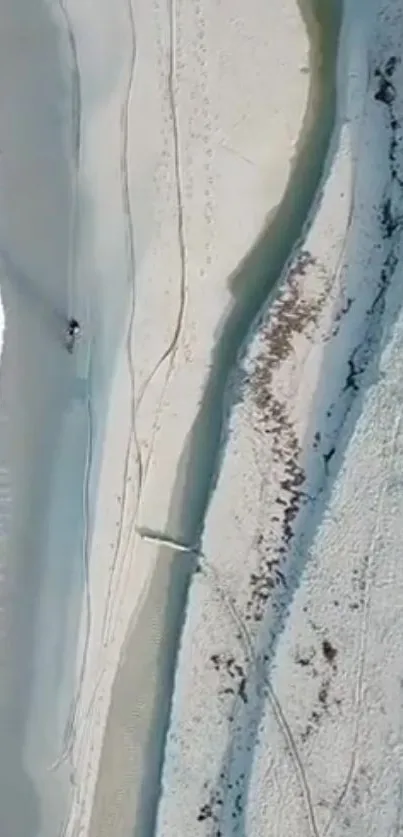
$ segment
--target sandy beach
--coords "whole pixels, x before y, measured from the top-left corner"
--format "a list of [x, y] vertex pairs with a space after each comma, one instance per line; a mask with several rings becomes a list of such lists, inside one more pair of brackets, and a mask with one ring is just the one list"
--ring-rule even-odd
[[[1, 542], [0, 547], [0, 660], [0, 745], [1, 749], [0, 782], [1, 831], [14, 837], [38, 834], [42, 817], [47, 818], [51, 834], [60, 827], [69, 790], [64, 771], [54, 778], [47, 768], [56, 755], [72, 690], [80, 596], [81, 459], [86, 447], [85, 414], [75, 397], [76, 369], [63, 348], [62, 336], [70, 306], [74, 304], [81, 318], [80, 302], [69, 283], [68, 262], [72, 198], [68, 154], [69, 101], [59, 61], [56, 32], [44, 7], [27, 2], [2, 3], [0, 100], [2, 113], [0, 132], [0, 265], [1, 295], [6, 323], [0, 373]], [[71, 431], [74, 439], [74, 452], [69, 461], [78, 471], [78, 493], [67, 500], [57, 487], [63, 510], [58, 519], [58, 539], [50, 538], [52, 495], [56, 509], [54, 490], [58, 458], [65, 455], [64, 443], [71, 447]]]
[[[362, 7], [352, 1], [286, 0], [280, 5], [257, 0], [173, 2], [53, 0], [27, 13], [26, 0], [6, 1], [3, 11], [0, 152], [0, 344], [5, 327], [0, 373], [0, 716], [0, 812], [5, 837], [219, 837], [390, 835], [401, 828], [401, 681], [399, 655], [403, 577], [400, 569], [402, 429], [399, 410], [403, 331], [401, 273], [403, 18], [397, 0], [371, 0]], [[64, 349], [62, 328], [74, 313], [83, 330], [72, 357]]]
[[[82, 635], [86, 666], [78, 662], [79, 698], [67, 750], [74, 777], [72, 808], [64, 833], [108, 834], [112, 828], [123, 835], [154, 833], [165, 731], [169, 718], [169, 696], [188, 581], [194, 562], [190, 556], [142, 540], [138, 531], [153, 532], [189, 545], [189, 538], [198, 538], [212, 475], [208, 469], [203, 476], [203, 446], [212, 420], [213, 450], [218, 450], [221, 420], [211, 412], [206, 427], [196, 426], [208, 376], [215, 363], [214, 350], [236, 296], [243, 297], [241, 265], [271, 221], [273, 210], [283, 206], [293, 164], [315, 115], [315, 91], [311, 83], [309, 44], [306, 24], [297, 5], [290, 0], [279, 13], [256, 0], [247, 18], [233, 7], [229, 26], [227, 11], [214, 4], [181, 8], [136, 4], [125, 25], [130, 29], [135, 20], [135, 54], [126, 54], [126, 84], [121, 84], [121, 151], [122, 225], [126, 227], [128, 281], [132, 282], [132, 306], [110, 400], [89, 567], [90, 632], [84, 617]], [[253, 280], [254, 304], [235, 309], [231, 329], [241, 332], [223, 344], [220, 366], [223, 386], [241, 341], [265, 297], [265, 270], [254, 256], [254, 267], [244, 271], [245, 281]], [[84, 45], [90, 26], [70, 4], [69, 15], [78, 43]], [[190, 451], [201, 460], [189, 491]], [[288, 215], [295, 237], [305, 221], [302, 208], [300, 217]], [[259, 80], [274, 76], [281, 65], [281, 84], [266, 86]], [[327, 146], [324, 132], [316, 177], [320, 176]], [[215, 385], [218, 414], [224, 409], [217, 381]], [[207, 469], [215, 468], [216, 453], [208, 458]], [[284, 256], [275, 255], [281, 265], [289, 253], [284, 240]], [[252, 65], [247, 61], [252, 47], [255, 59]], [[135, 117], [143, 113], [141, 131]], [[273, 282], [279, 277], [273, 264]], [[156, 96], [148, 94], [151, 82]]]
[[[89, 568], [90, 634], [83, 619], [83, 643], [88, 640], [86, 664], [69, 751], [76, 784], [67, 835], [88, 827], [96, 781], [98, 785], [90, 833], [100, 834], [116, 825], [124, 834], [152, 816], [141, 791], [154, 709], [154, 693], [162, 672], [170, 679], [178, 628], [173, 633], [162, 663], [160, 657], [169, 591], [178, 610], [186, 590], [186, 577], [175, 580], [175, 561], [167, 551], [153, 574], [160, 550], [136, 537], [136, 526], [178, 536], [178, 522], [166, 531], [174, 487], [186, 440], [197, 414], [217, 335], [231, 300], [228, 278], [255, 242], [270, 213], [284, 193], [307, 103], [309, 84], [307, 35], [298, 10], [291, 2], [280, 18], [256, 1], [251, 20], [238, 17], [235, 8], [229, 31], [226, 13], [215, 7], [178, 8], [172, 21], [166, 8], [156, 4], [152, 14], [141, 2], [134, 9], [136, 44], [134, 82], [131, 88], [131, 48], [127, 48], [119, 87], [120, 125], [129, 132], [130, 143], [120, 134], [120, 174], [122, 230], [130, 213], [126, 236], [127, 278], [133, 285], [133, 304], [111, 394]], [[91, 25], [71, 3], [68, 14], [76, 36], [78, 60], [83, 80], [87, 69], [79, 63]], [[88, 159], [103, 159], [95, 141], [98, 109], [107, 114], [106, 102], [97, 102], [88, 113]], [[292, 90], [286, 110], [282, 104], [283, 92], [277, 85], [269, 92], [256, 83], [257, 79], [274, 72], [279, 61], [283, 67], [284, 90]], [[279, 43], [284, 36], [296, 55], [292, 66], [281, 57]], [[257, 61], [247, 73], [247, 54], [253, 42]], [[163, 743], [164, 722], [155, 733], [156, 753]], [[238, 96], [231, 95], [234, 73], [239, 73]], [[110, 706], [112, 685], [120, 660], [122, 669], [116, 681]], [[144, 113], [141, 131], [136, 128], [136, 113]], [[100, 769], [99, 760], [107, 716], [108, 723]], [[263, 140], [272, 134], [276, 122], [276, 143]], [[147, 92], [151, 84], [156, 93], [151, 99]], [[155, 764], [149, 767], [158, 784]], [[230, 217], [227, 211], [229, 197], [233, 205]], [[126, 175], [130, 200], [126, 203]], [[266, 34], [278, 30], [279, 38]], [[242, 202], [231, 199], [241, 193]]]

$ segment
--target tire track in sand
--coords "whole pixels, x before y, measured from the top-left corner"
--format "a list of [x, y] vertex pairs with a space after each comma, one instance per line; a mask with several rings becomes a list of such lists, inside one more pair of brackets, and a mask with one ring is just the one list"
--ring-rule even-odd
[[[125, 464], [124, 482], [117, 540], [110, 574], [102, 633], [103, 645], [115, 638], [109, 634], [113, 628], [113, 614], [111, 604], [113, 588], [119, 596], [119, 590], [128, 574], [127, 557], [132, 550], [132, 543], [134, 538], [144, 483], [148, 473], [154, 447], [158, 422], [161, 414], [163, 401], [173, 372], [176, 355], [184, 323], [187, 295], [187, 270], [186, 245], [184, 225], [184, 210], [179, 121], [175, 90], [176, 66], [176, 50], [175, 9], [172, 1], [169, 7], [169, 47], [168, 94], [173, 135], [175, 182], [178, 228], [178, 240], [180, 263], [179, 292], [179, 308], [173, 334], [170, 342], [144, 381], [134, 405], [133, 418], [135, 425], [137, 415], [148, 389], [154, 378], [164, 363], [170, 360], [154, 417], [149, 448], [145, 464], [142, 459], [140, 447], [137, 439], [137, 449], [139, 468], [139, 481], [136, 499], [130, 520], [128, 533], [123, 550], [123, 557], [119, 564], [116, 579], [115, 574], [123, 538], [123, 527], [127, 503], [127, 481], [130, 458], [130, 441]], [[119, 605], [115, 610], [119, 611]]]
[[134, 16], [131, 0], [127, 0], [126, 4], [129, 23], [130, 41], [129, 69], [126, 88], [120, 112], [120, 134], [121, 138], [120, 171], [122, 195], [122, 207], [125, 224], [126, 256], [127, 278], [130, 290], [129, 319], [127, 327], [125, 346], [130, 383], [130, 414], [129, 435], [127, 443], [123, 471], [121, 501], [121, 508], [118, 524], [117, 539], [111, 566], [109, 572], [109, 579], [101, 635], [105, 646], [106, 628], [106, 621], [112, 593], [113, 580], [123, 532], [123, 525], [127, 501], [130, 463], [133, 443], [135, 448], [135, 455], [138, 473], [138, 480], [137, 497], [141, 496], [142, 486], [142, 463], [140, 447], [136, 427], [135, 384], [135, 370], [132, 341], [136, 306], [134, 233], [133, 228], [128, 169], [129, 111], [134, 77], [136, 58], [136, 36]]
[[[157, 362], [141, 388], [137, 401], [135, 401], [135, 371], [132, 353], [132, 336], [135, 314], [135, 300], [134, 277], [135, 268], [134, 239], [128, 180], [128, 115], [135, 68], [136, 49], [135, 42], [135, 27], [132, 6], [128, 1], [132, 38], [130, 70], [125, 100], [121, 112], [121, 159], [122, 195], [126, 225], [126, 243], [128, 254], [128, 274], [131, 279], [132, 293], [130, 314], [126, 342], [126, 348], [131, 386], [131, 417], [130, 434], [125, 459], [121, 510], [118, 533], [108, 590], [106, 614], [111, 597], [114, 571], [117, 561], [122, 540], [124, 518], [127, 501], [127, 487], [133, 440], [136, 447], [136, 456], [138, 468], [138, 477], [137, 500], [131, 522], [131, 531], [134, 530], [144, 480], [151, 459], [153, 443], [150, 447], [144, 474], [140, 448], [136, 433], [136, 416], [150, 383], [164, 362], [170, 357], [170, 363], [153, 424], [152, 444], [155, 438], [157, 421], [162, 408], [162, 403], [173, 369], [176, 352], [184, 320], [186, 297], [186, 249], [184, 231], [183, 209], [178, 120], [174, 89], [175, 65], [175, 45], [173, 7], [170, 8], [170, 44], [169, 95], [174, 137], [176, 188], [178, 215], [178, 236], [180, 255], [180, 304], [174, 333], [169, 344]], [[91, 704], [86, 714], [80, 737], [82, 742], [85, 737], [92, 720], [91, 716], [97, 694], [101, 686], [104, 672], [101, 672], [91, 699]], [[67, 755], [71, 750], [75, 739], [72, 735], [77, 711], [70, 725], [70, 740]], [[71, 820], [70, 816], [63, 826], [62, 833], [65, 834]], [[85, 669], [84, 665], [80, 678], [81, 690]], [[126, 546], [126, 553], [132, 538], [129, 533], [129, 541]], [[85, 645], [88, 651], [88, 640]], [[88, 769], [85, 778], [88, 780]]]

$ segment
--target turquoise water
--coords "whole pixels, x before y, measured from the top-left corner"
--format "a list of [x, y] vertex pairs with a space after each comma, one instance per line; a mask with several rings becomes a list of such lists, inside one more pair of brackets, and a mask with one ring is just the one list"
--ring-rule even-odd
[[[11, 837], [55, 837], [68, 804], [68, 777], [65, 770], [53, 774], [47, 769], [61, 751], [61, 739], [72, 694], [78, 620], [84, 583], [83, 547], [89, 426], [88, 396], [93, 410], [92, 489], [96, 484], [108, 389], [124, 306], [126, 276], [120, 274], [108, 292], [121, 300], [121, 311], [106, 305], [100, 277], [79, 276], [73, 286], [69, 278], [70, 223], [73, 200], [69, 138], [71, 134], [71, 66], [67, 39], [62, 37], [44, 0], [2, 0], [0, 34], [0, 138], [1, 160], [0, 185], [0, 275], [2, 299], [6, 314], [6, 331], [0, 374], [0, 835]], [[62, 341], [63, 329], [72, 311], [84, 323], [90, 298], [96, 338], [91, 335], [90, 323], [76, 356], [67, 355]], [[92, 342], [95, 375], [89, 375], [86, 340]], [[108, 314], [107, 329], [102, 323]]]

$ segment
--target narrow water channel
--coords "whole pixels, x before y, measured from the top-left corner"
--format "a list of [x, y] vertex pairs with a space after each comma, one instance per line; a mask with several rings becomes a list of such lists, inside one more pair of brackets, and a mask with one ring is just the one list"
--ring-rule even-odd
[[[225, 397], [229, 376], [255, 320], [275, 292], [283, 270], [306, 226], [325, 172], [335, 124], [338, 43], [342, 16], [342, 0], [334, 0], [324, 3], [319, 0], [301, 0], [300, 6], [310, 38], [311, 84], [308, 105], [293, 167], [285, 193], [275, 215], [250, 253], [230, 279], [233, 300], [232, 309], [223, 327], [214, 352], [212, 367], [198, 415], [182, 458], [170, 521], [169, 535], [187, 543], [196, 543], [202, 532], [209, 501], [215, 486], [223, 451], [222, 444], [225, 427]], [[166, 607], [167, 633], [166, 647], [160, 653], [162, 676], [161, 695], [172, 694], [175, 660], [185, 613], [187, 591], [191, 576], [178, 556], [173, 556], [170, 589]], [[153, 749], [154, 761], [144, 779], [144, 787], [155, 781], [156, 803], [159, 795], [165, 739], [169, 721], [169, 710], [162, 700], [156, 708], [155, 717], [161, 726], [161, 741], [158, 763]], [[155, 817], [152, 822], [138, 822], [133, 837], [154, 834]], [[161, 710], [166, 716], [164, 731], [161, 724]]]
[[[308, 104], [292, 170], [283, 199], [257, 243], [229, 280], [233, 299], [232, 308], [224, 324], [213, 355], [212, 367], [198, 415], [183, 455], [173, 508], [181, 508], [181, 513], [171, 515], [169, 535], [188, 543], [196, 543], [203, 528], [209, 499], [214, 488], [221, 455], [221, 443], [224, 426], [224, 398], [229, 377], [256, 317], [275, 291], [285, 265], [304, 230], [324, 173], [334, 126], [336, 103], [336, 70], [338, 37], [341, 21], [341, 0], [334, 0], [324, 3], [319, 0], [301, 0], [300, 6], [310, 38], [311, 50], [311, 84]], [[177, 496], [182, 496], [183, 502], [178, 503]]]
[[[225, 422], [224, 405], [229, 378], [256, 318], [275, 292], [285, 266], [304, 230], [324, 176], [335, 124], [337, 59], [343, 0], [299, 0], [310, 38], [311, 83], [309, 101], [293, 167], [284, 197], [260, 238], [230, 280], [233, 303], [216, 344], [212, 367], [198, 415], [183, 453], [173, 497], [167, 535], [188, 543], [195, 543], [201, 535], [208, 505], [215, 484], [222, 455], [222, 445]], [[124, 800], [125, 812], [115, 813], [122, 825], [121, 837], [154, 837], [176, 661], [186, 609], [186, 600], [193, 568], [173, 553], [168, 561], [168, 550], [164, 550], [164, 559], [158, 563], [149, 588], [147, 605], [136, 619], [135, 631], [128, 638], [123, 661], [116, 678], [102, 755], [90, 833], [90, 837], [106, 837], [108, 832], [105, 824], [111, 814], [109, 808], [117, 805], [111, 770], [115, 749], [127, 746], [128, 754], [121, 759], [129, 771], [141, 770], [142, 784], [136, 800], [130, 799], [130, 792], [122, 787], [128, 776], [120, 775], [119, 793]], [[149, 721], [141, 732], [144, 739], [134, 742], [134, 753], [126, 743], [129, 732], [118, 738], [113, 718], [119, 718], [119, 731], [130, 725], [130, 711], [135, 715], [143, 699], [141, 679], [156, 680], [156, 696]], [[147, 666], [133, 668], [133, 662], [139, 659], [138, 636], [151, 638], [157, 650], [148, 656]], [[165, 626], [161, 638], [156, 639], [154, 613], [165, 612]], [[132, 810], [131, 826], [126, 819], [130, 806]], [[145, 764], [142, 757], [143, 747], [147, 753]]]

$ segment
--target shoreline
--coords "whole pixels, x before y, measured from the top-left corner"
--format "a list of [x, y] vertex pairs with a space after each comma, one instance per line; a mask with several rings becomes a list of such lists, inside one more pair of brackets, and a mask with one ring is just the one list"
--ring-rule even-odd
[[[174, 491], [174, 496], [183, 495], [187, 503], [175, 501], [169, 515], [170, 535], [193, 544], [201, 534], [210, 496], [215, 486], [217, 468], [213, 468], [207, 491], [199, 502], [199, 506], [189, 524], [189, 491], [185, 474], [189, 473], [188, 482], [191, 487], [194, 471], [204, 467], [199, 462], [187, 463], [187, 448], [199, 449], [201, 458], [205, 458], [207, 446], [193, 440], [199, 432], [205, 439], [215, 437], [216, 459], [219, 464], [225, 451], [226, 404], [234, 398], [231, 390], [238, 360], [243, 355], [257, 330], [259, 322], [271, 306], [283, 283], [283, 278], [294, 251], [312, 223], [323, 182], [326, 178], [326, 167], [330, 164], [333, 152], [331, 148], [333, 133], [330, 121], [327, 127], [325, 118], [320, 133], [323, 144], [322, 155], [318, 153], [319, 166], [308, 190], [311, 198], [306, 201], [310, 208], [306, 218], [304, 211], [293, 216], [292, 208], [294, 193], [305, 194], [306, 157], [310, 158], [314, 152], [308, 153], [310, 134], [314, 135], [315, 142], [313, 151], [317, 152], [315, 124], [311, 112], [312, 102], [308, 99], [307, 108], [296, 145], [303, 159], [295, 166], [291, 159], [290, 175], [280, 203], [273, 211], [273, 215], [268, 226], [228, 280], [232, 297], [230, 309], [224, 317], [212, 355], [212, 371], [207, 379], [200, 408], [178, 468], [178, 485]], [[332, 79], [332, 60], [337, 52], [338, 34], [332, 44], [331, 52], [327, 55], [326, 76], [315, 90], [315, 78], [311, 83], [313, 102], [319, 95], [319, 90], [329, 104], [321, 86], [327, 89], [328, 73]], [[198, 425], [203, 423], [204, 405], [215, 400], [219, 403], [209, 421], [209, 431], [198, 430]], [[286, 243], [276, 251], [276, 243], [281, 237], [281, 229], [293, 230], [291, 237], [293, 244], [289, 249]], [[250, 281], [255, 285], [256, 297], [242, 296], [242, 277], [247, 277], [249, 290]], [[320, 60], [315, 59], [314, 68], [318, 73], [322, 70], [322, 51]], [[333, 0], [333, 7], [341, 12], [343, 0]], [[341, 19], [335, 21], [338, 33]], [[196, 520], [200, 520], [200, 528], [196, 530]], [[237, 338], [238, 328], [243, 337]], [[181, 517], [180, 509], [186, 509]], [[182, 478], [186, 482], [181, 486]], [[218, 367], [218, 373], [213, 370]]]
[[[59, 619], [60, 575], [64, 577], [62, 601], [68, 608], [77, 590], [79, 519], [73, 509], [69, 521], [76, 554], [64, 550], [62, 541], [50, 544], [48, 526], [58, 445], [74, 391], [76, 366], [66, 355], [62, 339], [71, 293], [67, 273], [71, 189], [66, 126], [69, 120], [68, 97], [58, 51], [57, 33], [45, 7], [37, 4], [33, 11], [32, 26], [24, 4], [18, 2], [4, 5], [2, 54], [3, 68], [0, 97], [4, 118], [0, 134], [2, 154], [0, 198], [1, 242], [0, 255], [1, 295], [6, 321], [0, 372], [1, 400], [1, 428], [0, 441], [2, 476], [1, 509], [1, 643], [0, 736], [2, 752], [8, 754], [0, 769], [0, 802], [2, 827], [8, 833], [31, 834], [45, 818], [51, 835], [60, 825], [68, 787], [65, 774], [52, 781], [46, 770], [55, 752], [65, 696], [60, 690], [58, 676], [64, 680], [74, 651]], [[47, 623], [43, 632], [41, 618], [45, 592], [52, 584], [55, 597], [47, 600]], [[51, 635], [61, 655], [55, 660], [55, 647], [48, 641]], [[21, 38], [27, 43], [22, 51]]]
[[[0, 802], [2, 827], [10, 834], [53, 836], [60, 833], [70, 803], [71, 779], [66, 761], [58, 764], [74, 693], [82, 598], [86, 587], [86, 550], [92, 534], [91, 529], [104, 430], [108, 383], [112, 381], [127, 291], [121, 266], [123, 245], [110, 219], [97, 220], [96, 233], [103, 239], [93, 251], [95, 209], [105, 205], [105, 196], [88, 192], [89, 168], [100, 164], [102, 176], [95, 178], [96, 189], [104, 189], [112, 166], [101, 157], [106, 145], [113, 149], [113, 138], [107, 125], [97, 145], [98, 153], [88, 158], [88, 122], [82, 120], [81, 106], [98, 97], [89, 73], [81, 90], [72, 55], [74, 33], [65, 30], [68, 19], [56, 2], [35, 5], [31, 23], [23, 0], [3, 7], [3, 82], [0, 99], [5, 117], [0, 134], [2, 156], [0, 179], [1, 238], [0, 255], [1, 299], [6, 321], [0, 373], [1, 399], [0, 412], [0, 658], [2, 669], [0, 696], [0, 742], [7, 759], [0, 768]], [[64, 348], [64, 329], [72, 312], [82, 324], [82, 336], [72, 357]], [[108, 188], [107, 197], [113, 212], [114, 189]], [[87, 66], [91, 59], [91, 50], [86, 51]], [[112, 60], [115, 73], [120, 62]]]
[[[190, 572], [183, 573], [183, 560], [176, 558], [172, 559], [168, 557], [165, 551], [162, 560], [164, 563], [163, 568], [153, 572], [151, 579], [147, 583], [147, 603], [143, 603], [142, 607], [138, 616], [139, 624], [142, 624], [142, 618], [150, 619], [152, 610], [150, 600], [155, 596], [159, 597], [159, 604], [157, 609], [158, 613], [165, 609], [168, 599], [166, 587], [169, 587], [171, 599], [170, 603], [172, 607], [172, 595], [176, 593], [178, 612], [181, 612]], [[119, 715], [121, 719], [124, 705], [131, 711], [131, 717], [125, 718], [128, 729], [132, 722], [133, 712], [135, 715], [135, 709], [129, 705], [133, 703], [134, 695], [129, 699], [124, 683], [128, 676], [131, 680], [134, 676], [134, 649], [137, 643], [136, 638], [139, 634], [135, 627], [132, 636], [131, 632], [125, 642], [125, 647], [123, 653], [123, 662], [117, 681], [113, 687], [112, 693], [112, 706], [109, 711], [109, 718], [106, 733], [106, 737], [104, 743], [104, 748], [109, 745], [105, 742], [109, 740], [111, 745], [111, 735], [114, 740], [115, 748], [116, 749], [118, 737], [116, 727], [114, 732], [110, 730], [111, 716], [114, 715], [116, 719], [118, 715], [116, 708], [113, 704], [115, 701], [123, 700], [123, 704], [120, 704]], [[105, 786], [101, 791], [101, 779], [98, 779], [97, 792], [95, 807], [95, 811], [93, 814], [89, 834], [101, 834], [100, 827], [102, 830], [102, 819], [105, 818], [108, 804]], [[157, 651], [160, 656], [159, 663], [159, 677], [165, 680], [165, 685], [171, 682], [172, 674], [170, 655], [165, 650], [161, 660], [162, 649], [157, 647], [160, 641], [160, 638], [155, 645], [152, 646], [154, 655]], [[148, 771], [148, 780], [153, 787], [153, 782], [157, 780], [157, 776], [153, 774], [157, 766], [157, 772], [160, 757], [155, 754], [155, 739], [150, 745], [151, 750], [154, 743], [154, 766], [152, 769], [153, 777]], [[130, 769], [132, 772], [137, 758], [140, 760], [135, 770], [139, 770], [141, 759], [140, 751], [136, 756], [132, 754], [130, 758], [134, 760]], [[142, 816], [140, 815], [136, 820], [136, 828], [141, 831], [142, 827]], [[166, 722], [161, 721], [160, 713], [159, 714], [160, 734], [164, 735], [162, 727]], [[152, 624], [156, 629], [153, 617], [148, 624], [147, 633], [151, 628]], [[99, 805], [101, 796], [103, 807], [97, 814], [96, 810]], [[144, 550], [145, 560], [147, 560], [147, 554], [151, 556], [152, 550]], [[113, 794], [113, 787], [111, 787], [109, 782], [108, 793]], [[144, 721], [144, 713], [143, 716], [142, 729], [146, 732]], [[165, 579], [161, 585], [161, 573], [163, 573]], [[164, 686], [160, 683], [158, 689], [160, 693]], [[107, 761], [108, 757], [103, 750], [103, 758]], [[123, 732], [125, 722], [123, 721], [120, 725]], [[106, 764], [103, 769], [105, 775], [107, 768]], [[178, 620], [182, 623], [183, 616]], [[121, 694], [120, 699], [118, 695], [119, 689]], [[136, 697], [138, 698], [139, 694], [137, 689]], [[100, 775], [102, 770], [102, 764], [101, 762]], [[114, 758], [110, 754], [109, 759]], [[143, 636], [146, 629], [144, 626]], [[171, 622], [172, 620], [172, 609], [171, 611]], [[106, 775], [104, 780], [108, 781]], [[168, 535], [172, 535], [171, 530]], [[180, 630], [179, 625], [176, 630]], [[149, 648], [147, 653], [151, 653]], [[154, 556], [153, 561], [157, 560]], [[160, 627], [157, 632], [161, 631]], [[163, 672], [160, 671], [162, 666]], [[125, 675], [125, 667], [127, 671]]]
[[[320, 349], [318, 378], [304, 440], [304, 463], [309, 491], [316, 498], [313, 510], [306, 510], [293, 528], [302, 555], [297, 559], [297, 581], [290, 575], [294, 597], [273, 651], [272, 683], [290, 723], [304, 766], [319, 831], [341, 833], [346, 816], [357, 833], [387, 833], [399, 816], [393, 794], [384, 785], [381, 794], [378, 788], [389, 753], [380, 736], [393, 725], [397, 751], [401, 750], [399, 709], [385, 692], [393, 693], [393, 660], [395, 639], [388, 634], [392, 620], [395, 634], [402, 630], [398, 614], [402, 577], [396, 567], [400, 496], [395, 483], [401, 452], [400, 410], [396, 387], [400, 366], [402, 296], [398, 280], [401, 229], [389, 237], [382, 228], [382, 202], [393, 179], [393, 155], [389, 152], [394, 135], [377, 97], [376, 66], [382, 69], [394, 53], [400, 54], [403, 35], [401, 13], [394, 3], [382, 3], [374, 15], [374, 4], [356, 41], [365, 55], [350, 100], [350, 114], [355, 111], [354, 98], [361, 105], [362, 113], [356, 113], [349, 146], [347, 128], [339, 155], [351, 154], [353, 214], [345, 213], [347, 243], [343, 243], [339, 280], [340, 296], [327, 329], [330, 344]], [[253, 778], [255, 799], [261, 798], [267, 741], [275, 739], [274, 771], [283, 776], [286, 768], [283, 746], [267, 710], [261, 725], [261, 743], [257, 748]], [[365, 804], [360, 792], [361, 769], [371, 758], [371, 802]], [[318, 681], [314, 687], [310, 662], [305, 675], [296, 663], [308, 647]], [[354, 388], [342, 386], [351, 360], [360, 362]], [[294, 797], [285, 801], [291, 822], [300, 823], [301, 815]], [[270, 780], [271, 801], [265, 814], [274, 817], [280, 800]], [[325, 640], [337, 653], [337, 663], [330, 667], [323, 650]], [[318, 430], [322, 441], [312, 450], [313, 431]], [[257, 815], [251, 833], [261, 833], [262, 824]], [[393, 106], [399, 120], [402, 106], [401, 95]], [[392, 190], [394, 211], [398, 211], [400, 195]], [[392, 253], [397, 262], [388, 273], [384, 272]], [[322, 757], [331, 747], [334, 756], [330, 763]], [[385, 816], [377, 817], [379, 799]], [[340, 190], [349, 181], [339, 177]], [[397, 593], [389, 587], [392, 574]], [[372, 73], [365, 63], [370, 54]], [[307, 362], [303, 380], [310, 376]], [[313, 252], [318, 250], [319, 229]]]

